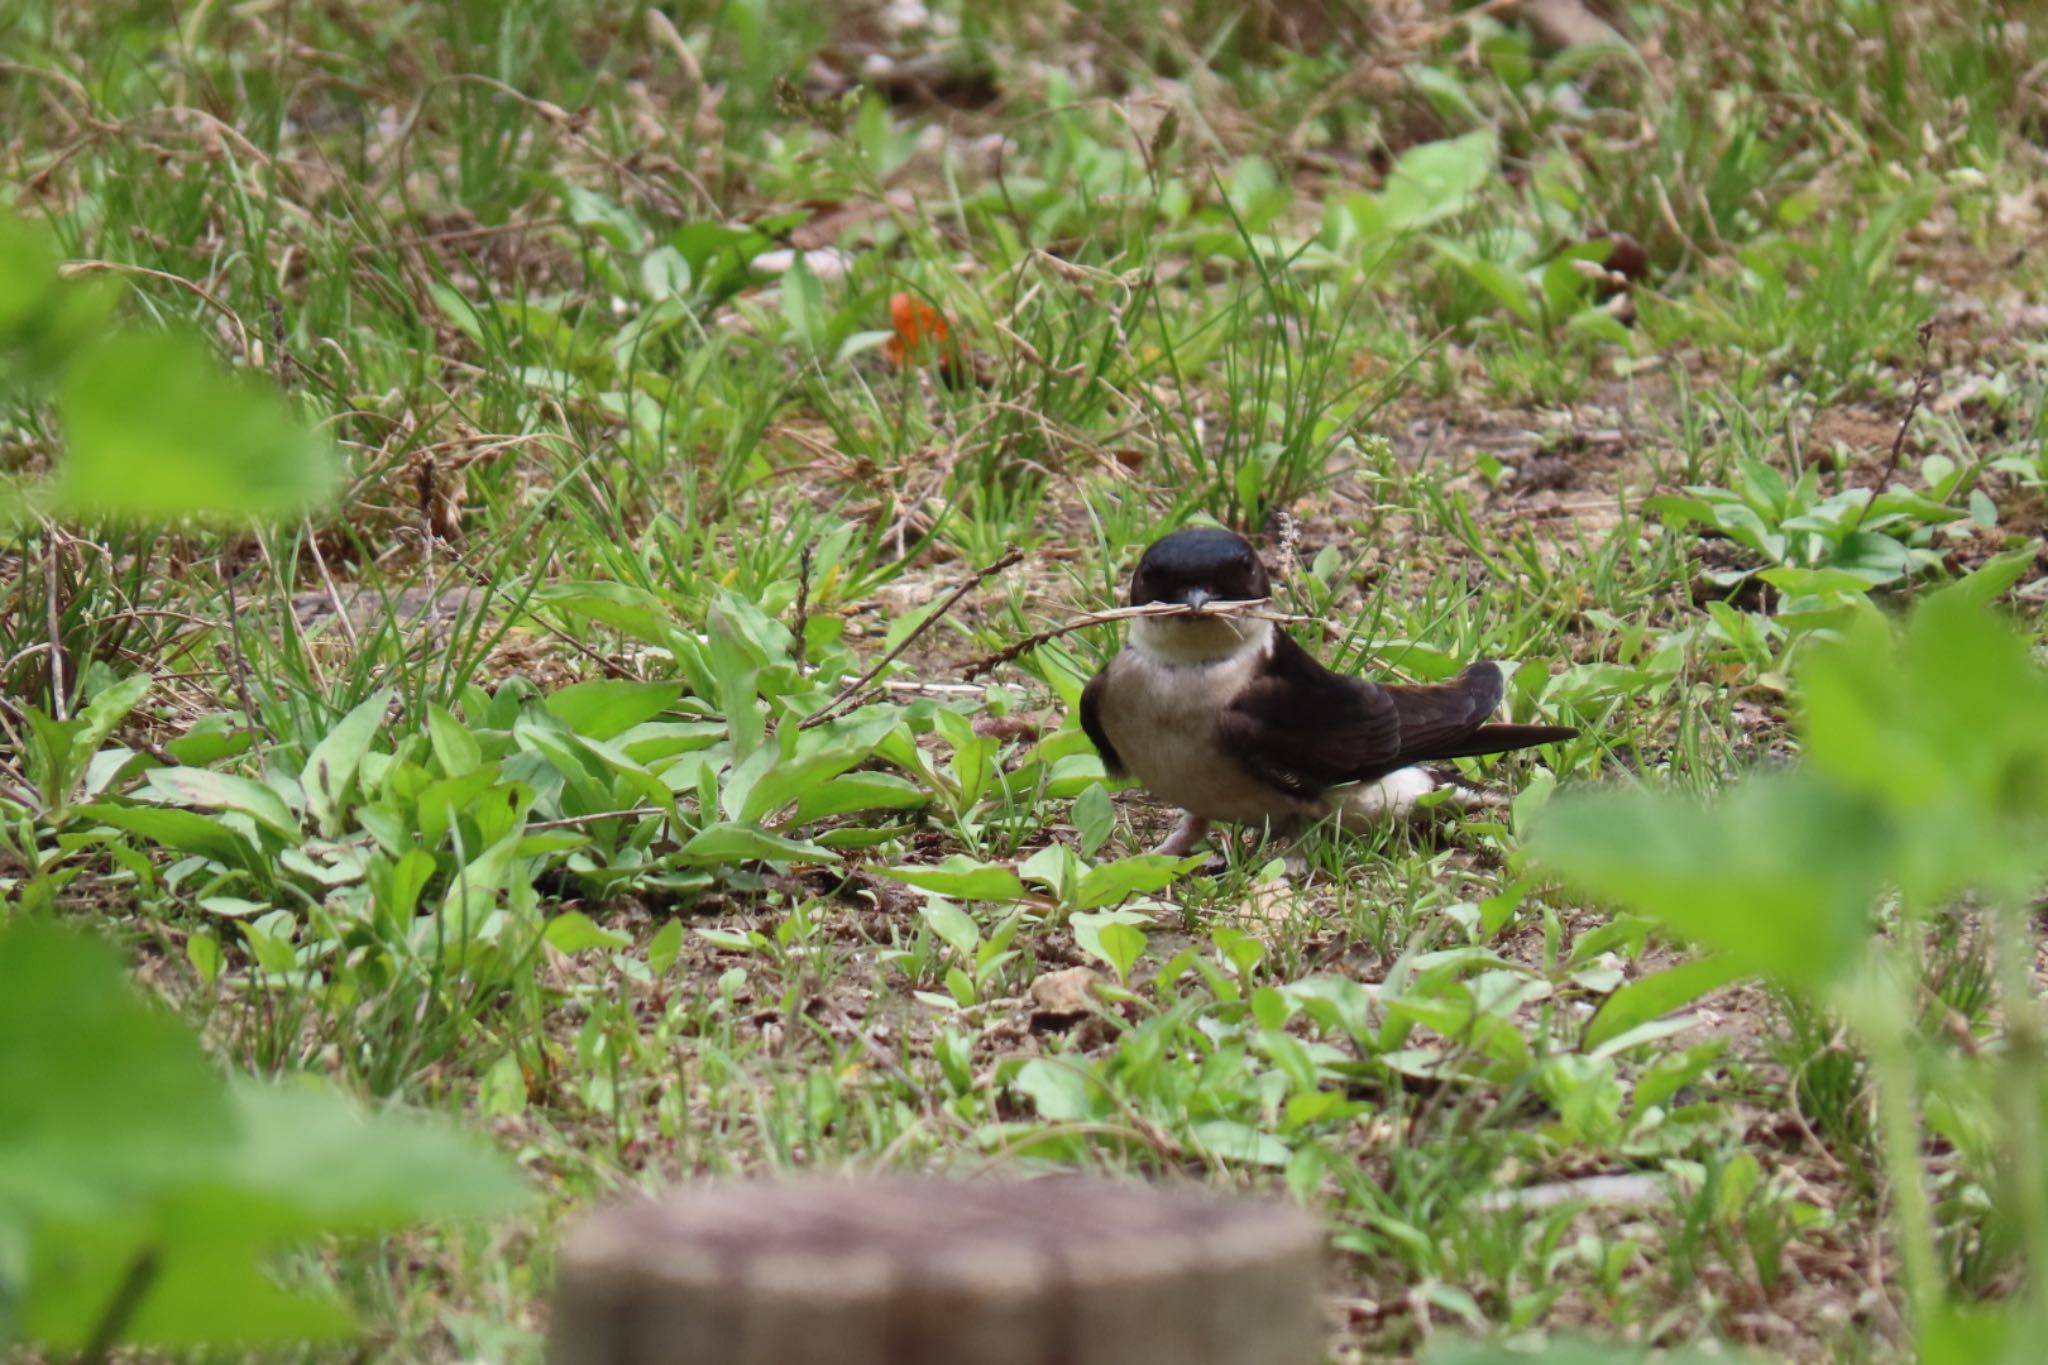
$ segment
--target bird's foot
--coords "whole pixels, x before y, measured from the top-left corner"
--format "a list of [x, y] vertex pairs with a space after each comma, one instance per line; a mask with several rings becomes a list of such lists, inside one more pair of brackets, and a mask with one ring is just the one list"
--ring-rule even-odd
[[1173, 832], [1163, 841], [1152, 849], [1153, 853], [1177, 858], [1187, 856], [1195, 844], [1207, 835], [1211, 822], [1204, 818], [1187, 813]]

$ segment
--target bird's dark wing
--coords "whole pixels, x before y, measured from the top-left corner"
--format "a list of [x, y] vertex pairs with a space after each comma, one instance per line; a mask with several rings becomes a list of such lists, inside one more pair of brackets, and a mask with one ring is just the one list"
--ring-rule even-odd
[[1574, 738], [1578, 731], [1565, 727], [1484, 723], [1498, 707], [1505, 687], [1498, 667], [1489, 661], [1469, 665], [1459, 676], [1446, 684], [1418, 686], [1388, 686], [1383, 689], [1395, 706], [1401, 721], [1400, 766], [1437, 760], [1497, 753]]
[[1401, 717], [1384, 688], [1326, 670], [1289, 636], [1277, 633], [1272, 655], [1226, 710], [1219, 724], [1218, 739], [1225, 751], [1247, 772], [1291, 796], [1314, 797], [1328, 787], [1386, 773], [1401, 765]]
[[1124, 764], [1109, 739], [1101, 721], [1101, 706], [1103, 693], [1107, 685], [1109, 670], [1105, 666], [1084, 687], [1080, 701], [1080, 722], [1084, 732], [1097, 751], [1107, 772], [1111, 777], [1120, 779], [1127, 775]]
[[1564, 740], [1578, 733], [1566, 727], [1485, 724], [1500, 702], [1504, 685], [1496, 664], [1474, 663], [1449, 683], [1424, 686], [1384, 686], [1327, 671], [1290, 638], [1280, 635], [1268, 666], [1244, 689], [1224, 717], [1218, 733], [1226, 750], [1247, 771], [1288, 794], [1312, 798], [1333, 785], [1374, 779], [1416, 763], [1506, 751]]

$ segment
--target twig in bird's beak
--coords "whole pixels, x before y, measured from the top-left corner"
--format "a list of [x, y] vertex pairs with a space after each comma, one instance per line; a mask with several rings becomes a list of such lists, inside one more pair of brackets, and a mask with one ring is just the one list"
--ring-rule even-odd
[[1197, 608], [1175, 603], [1152, 603], [1085, 614], [1057, 627], [1036, 634], [970, 664], [963, 670], [962, 677], [970, 680], [1061, 636], [1093, 626], [1131, 619], [1174, 616], [1234, 618], [1241, 617], [1283, 624], [1310, 623], [1319, 618], [1281, 614], [1260, 610], [1271, 598], [1235, 601], [1210, 601]]

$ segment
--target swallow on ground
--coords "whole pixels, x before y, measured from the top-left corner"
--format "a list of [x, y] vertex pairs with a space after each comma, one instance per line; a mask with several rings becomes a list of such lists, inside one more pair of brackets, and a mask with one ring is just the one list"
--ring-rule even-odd
[[1439, 782], [1422, 764], [1541, 746], [1575, 737], [1570, 727], [1490, 723], [1505, 689], [1499, 666], [1482, 660], [1440, 685], [1384, 685], [1330, 671], [1269, 619], [1204, 611], [1210, 604], [1265, 599], [1270, 595], [1270, 574], [1249, 542], [1225, 529], [1187, 528], [1169, 534], [1146, 549], [1130, 582], [1129, 605], [1175, 604], [1189, 612], [1133, 618], [1126, 646], [1085, 687], [1080, 704], [1081, 724], [1112, 777], [1134, 776], [1152, 795], [1182, 809], [1186, 817], [1156, 852], [1184, 856], [1215, 821], [1287, 828], [1332, 816], [1353, 827], [1408, 811]]

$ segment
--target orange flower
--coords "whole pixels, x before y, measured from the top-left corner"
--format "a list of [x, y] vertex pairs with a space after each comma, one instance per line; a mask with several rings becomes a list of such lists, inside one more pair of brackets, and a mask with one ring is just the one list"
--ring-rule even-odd
[[890, 298], [891, 323], [894, 335], [885, 342], [884, 353], [892, 364], [900, 368], [923, 362], [936, 353], [944, 369], [951, 370], [956, 363], [958, 347], [951, 339], [951, 328], [942, 314], [907, 292], [896, 292]]

